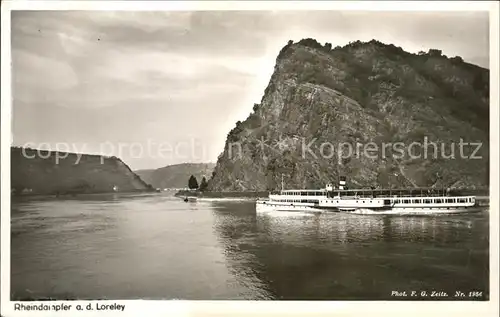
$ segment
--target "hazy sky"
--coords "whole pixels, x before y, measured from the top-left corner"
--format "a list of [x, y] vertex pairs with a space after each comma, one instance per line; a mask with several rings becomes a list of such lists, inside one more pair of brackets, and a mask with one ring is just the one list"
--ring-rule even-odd
[[488, 13], [438, 13], [302, 11], [288, 12], [276, 11], [146, 12], [45, 11], [12, 11], [13, 103], [13, 144], [45, 148], [46, 144], [75, 152], [100, 153], [119, 156], [134, 169], [159, 167], [182, 162], [215, 162], [223, 148], [226, 136], [237, 120], [244, 120], [251, 111], [254, 103], [259, 103], [271, 75], [278, 52], [290, 39], [296, 41], [308, 37], [342, 46], [350, 41], [375, 39], [414, 52], [436, 48], [449, 56], [461, 55], [465, 60], [487, 68], [489, 58]]

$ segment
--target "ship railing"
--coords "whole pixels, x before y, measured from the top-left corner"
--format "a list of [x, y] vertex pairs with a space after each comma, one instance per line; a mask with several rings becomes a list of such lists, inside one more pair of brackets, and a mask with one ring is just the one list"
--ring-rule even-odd
[[328, 192], [328, 197], [341, 197], [345, 196], [358, 197], [369, 197], [373, 198], [378, 197], [439, 197], [460, 196], [463, 196], [463, 193], [457, 190], [442, 189], [428, 188], [416, 188], [414, 189], [359, 189], [339, 190], [335, 190]]
[[[437, 197], [460, 196], [464, 196], [464, 194], [461, 190], [442, 188], [421, 188], [399, 189], [368, 189], [346, 189], [342, 190], [336, 189], [332, 191], [327, 191], [327, 197], [332, 198], [340, 196], [341, 197], [346, 196], [370, 198], [381, 197]], [[297, 192], [301, 192], [302, 196], [308, 196], [308, 192], [316, 192], [320, 190], [304, 190], [298, 189]], [[268, 191], [270, 195], [280, 195], [284, 193], [279, 190]]]

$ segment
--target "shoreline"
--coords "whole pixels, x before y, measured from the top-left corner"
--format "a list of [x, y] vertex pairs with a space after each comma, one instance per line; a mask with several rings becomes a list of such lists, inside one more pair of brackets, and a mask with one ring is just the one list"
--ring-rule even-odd
[[267, 198], [269, 193], [268, 191], [262, 191], [256, 192], [252, 191], [244, 192], [213, 192], [205, 191], [207, 192], [193, 191], [182, 190], [175, 193], [174, 196], [178, 197], [182, 197], [186, 196], [191, 197], [196, 197], [202, 199], [226, 199], [230, 198], [239, 199], [252, 199]]
[[[202, 192], [197, 190], [179, 190], [173, 195], [178, 196], [185, 196], [208, 197], [255, 197], [257, 198], [266, 197], [270, 194], [277, 191], [243, 191], [239, 192], [233, 191], [206, 191]], [[478, 198], [489, 198], [489, 189], [457, 189], [458, 195], [470, 195], [475, 196]], [[401, 189], [394, 189], [395, 192]], [[379, 190], [378, 188], [373, 191]], [[296, 190], [302, 190], [301, 188]], [[361, 191], [366, 189], [360, 189]]]
[[[195, 197], [200, 201], [254, 201], [268, 198], [269, 192], [205, 192], [180, 190], [176, 192], [173, 196], [178, 198], [191, 197]], [[154, 190], [137, 190], [139, 191], [113, 192], [79, 193], [63, 194], [57, 195], [53, 194], [29, 193], [18, 195], [11, 195], [11, 201], [27, 199], [67, 199], [106, 196], [113, 195], [126, 197], [125, 196], [148, 194], [162, 194], [163, 191], [159, 192]], [[476, 195], [477, 204], [482, 207], [489, 207], [490, 196], [482, 194]]]
[[117, 195], [124, 195], [143, 194], [158, 193], [157, 191], [145, 190], [139, 190], [135, 191], [130, 191], [116, 192], [112, 191], [108, 192], [92, 192], [70, 193], [60, 194], [38, 193], [29, 193], [14, 195], [11, 194], [11, 200], [15, 199], [32, 198], [70, 198], [85, 197], [94, 196]]
[[[182, 190], [175, 193], [174, 196], [179, 198], [188, 197], [196, 197], [200, 201], [215, 201], [219, 200], [232, 201], [249, 201], [268, 198], [269, 192], [256, 192], [252, 191], [248, 192], [204, 192], [196, 191]], [[489, 207], [490, 197], [483, 188], [478, 190], [463, 190], [462, 194], [467, 195], [471, 195], [475, 196], [479, 206], [484, 207]]]

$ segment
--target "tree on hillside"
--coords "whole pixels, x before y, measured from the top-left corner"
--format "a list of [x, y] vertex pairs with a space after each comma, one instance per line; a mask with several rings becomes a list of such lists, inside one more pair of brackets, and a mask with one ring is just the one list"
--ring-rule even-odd
[[205, 191], [207, 189], [208, 185], [207, 181], [205, 177], [203, 177], [200, 184], [199, 189], [201, 191]]
[[196, 177], [194, 175], [190, 175], [192, 176], [189, 179], [188, 184], [188, 188], [191, 189], [196, 189], [199, 187]]
[[456, 56], [450, 59], [450, 60], [455, 63], [463, 63], [463, 61], [462, 57], [458, 56]]
[[429, 49], [428, 54], [429, 55], [432, 57], [437, 57], [442, 56], [442, 50], [434, 49]]

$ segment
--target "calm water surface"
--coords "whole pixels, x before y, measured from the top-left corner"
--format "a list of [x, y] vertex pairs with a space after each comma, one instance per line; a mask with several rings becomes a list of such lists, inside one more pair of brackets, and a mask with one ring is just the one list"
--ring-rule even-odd
[[187, 203], [168, 194], [78, 197], [71, 199], [28, 199], [12, 201], [11, 295], [14, 299], [192, 299], [391, 299], [391, 291], [445, 291], [451, 295], [458, 291], [483, 291], [483, 300], [488, 299], [489, 270], [488, 211], [473, 214], [412, 217], [353, 215], [335, 213], [318, 215], [297, 214], [257, 215], [253, 202], [205, 202]]

